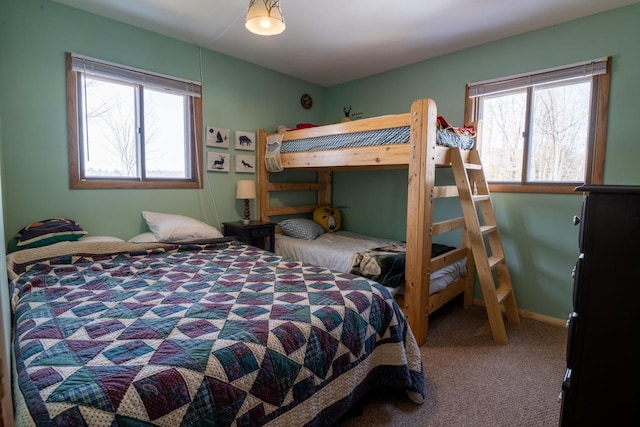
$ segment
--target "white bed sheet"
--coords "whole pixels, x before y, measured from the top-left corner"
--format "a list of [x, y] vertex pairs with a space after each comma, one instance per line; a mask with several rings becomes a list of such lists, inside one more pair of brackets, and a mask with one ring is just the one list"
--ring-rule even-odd
[[[322, 234], [314, 240], [297, 239], [280, 233], [276, 234], [275, 243], [275, 253], [287, 257], [341, 272], [349, 272], [350, 268], [352, 255], [357, 252], [369, 250], [377, 247], [396, 242], [392, 240], [373, 237], [341, 230], [337, 232]], [[460, 277], [466, 275], [466, 258], [454, 263], [432, 273], [430, 277], [430, 294], [441, 291]], [[386, 287], [392, 295], [403, 294], [404, 286], [397, 288]]]

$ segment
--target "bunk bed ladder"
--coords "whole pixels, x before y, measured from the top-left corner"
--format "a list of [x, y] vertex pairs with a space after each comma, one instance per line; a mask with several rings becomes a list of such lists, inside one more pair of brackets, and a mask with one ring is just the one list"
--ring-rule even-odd
[[484, 302], [493, 339], [500, 344], [507, 344], [507, 336], [502, 311], [506, 313], [507, 318], [510, 323], [519, 324], [520, 320], [517, 305], [498, 227], [487, 183], [485, 179], [479, 155], [477, 150], [469, 150], [467, 162], [463, 159], [463, 151], [457, 147], [451, 150], [451, 163], [457, 186], [469, 239], [476, 267], [477, 274], [483, 294]]

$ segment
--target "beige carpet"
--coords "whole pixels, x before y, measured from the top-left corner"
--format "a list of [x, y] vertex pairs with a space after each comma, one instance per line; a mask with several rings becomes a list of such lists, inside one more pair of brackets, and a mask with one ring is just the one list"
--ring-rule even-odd
[[392, 390], [372, 394], [341, 423], [339, 427], [382, 426], [504, 427], [525, 426], [558, 426], [560, 406], [557, 400], [565, 370], [566, 330], [562, 327], [549, 325], [532, 319], [521, 318], [521, 325], [506, 324], [509, 343], [505, 345], [496, 344], [491, 338], [486, 312], [478, 305], [465, 310], [458, 304], [444, 307], [430, 318], [428, 341], [421, 347], [425, 370], [427, 398], [422, 405], [413, 404], [404, 393]]

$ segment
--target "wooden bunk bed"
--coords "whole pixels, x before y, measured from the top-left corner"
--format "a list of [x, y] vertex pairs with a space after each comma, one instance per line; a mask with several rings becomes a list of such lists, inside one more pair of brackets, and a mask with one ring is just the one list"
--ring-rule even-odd
[[[451, 150], [459, 150], [465, 160], [470, 151], [436, 144], [437, 126], [437, 105], [432, 99], [420, 99], [413, 102], [409, 112], [285, 132], [282, 137], [282, 147], [286, 146], [287, 142], [330, 136], [338, 136], [385, 129], [408, 128], [408, 139], [400, 143], [301, 152], [282, 152], [280, 156], [283, 169], [311, 169], [317, 171], [317, 183], [293, 183], [271, 182], [265, 159], [268, 134], [265, 130], [258, 130], [258, 208], [260, 221], [269, 221], [272, 216], [290, 215], [311, 213], [318, 206], [331, 205], [332, 183], [332, 172], [337, 170], [388, 169], [408, 168], [408, 183], [405, 284], [404, 296], [396, 296], [396, 300], [403, 311], [419, 344], [427, 340], [428, 316], [456, 296], [464, 293], [464, 306], [469, 307], [473, 298], [474, 264], [463, 216], [433, 222], [434, 200], [443, 197], [459, 197], [456, 185], [436, 185], [436, 167], [451, 167]], [[430, 295], [429, 288], [431, 273], [463, 258], [467, 258], [467, 274], [443, 290]], [[317, 192], [317, 204], [300, 206], [271, 206], [271, 192], [298, 191], [309, 190]], [[431, 259], [432, 236], [460, 229], [461, 245], [456, 249]]]

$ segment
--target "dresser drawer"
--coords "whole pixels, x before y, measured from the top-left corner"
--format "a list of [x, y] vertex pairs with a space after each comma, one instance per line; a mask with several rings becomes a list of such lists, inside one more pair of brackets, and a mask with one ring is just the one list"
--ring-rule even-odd
[[276, 223], [253, 221], [246, 223], [243, 221], [224, 222], [224, 236], [238, 236], [245, 244], [253, 245], [272, 252], [274, 251], [274, 246], [275, 242], [274, 236]]
[[576, 330], [578, 323], [578, 315], [576, 312], [572, 312], [569, 316], [566, 324], [567, 332], [566, 355], [566, 362], [567, 368], [573, 369], [574, 365], [575, 352], [574, 348], [575, 342]]
[[585, 238], [586, 222], [588, 218], [586, 211], [587, 204], [587, 200], [586, 195], [583, 199], [582, 203], [580, 216], [574, 216], [573, 220], [573, 224], [580, 227], [578, 234], [578, 247], [580, 252], [584, 252], [584, 242]]
[[572, 297], [573, 309], [574, 311], [578, 311], [581, 309], [577, 306], [579, 305], [579, 300], [581, 281], [583, 267], [584, 257], [584, 253], [581, 253], [578, 258], [571, 275], [574, 280]]
[[261, 228], [257, 228], [249, 230], [249, 237], [252, 239], [258, 238], [269, 237], [271, 234], [271, 230], [272, 229], [263, 227]]

